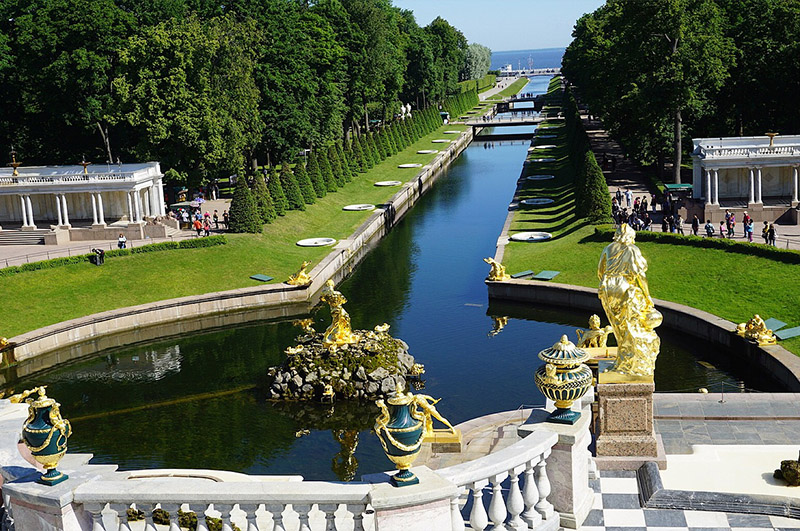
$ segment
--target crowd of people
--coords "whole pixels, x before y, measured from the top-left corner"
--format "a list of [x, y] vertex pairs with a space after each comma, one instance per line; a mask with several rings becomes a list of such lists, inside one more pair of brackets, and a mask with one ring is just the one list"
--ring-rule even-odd
[[181, 208], [176, 211], [170, 210], [169, 217], [178, 220], [182, 229], [192, 229], [196, 231], [198, 236], [209, 236], [211, 232], [213, 223], [213, 230], [220, 230], [220, 221], [224, 229], [228, 230], [229, 216], [228, 210], [224, 210], [221, 217], [216, 209], [211, 213], [207, 211], [203, 214], [200, 208], [194, 208], [191, 212], [185, 208]]
[[[612, 199], [612, 212], [616, 225], [626, 223], [635, 230], [652, 230], [653, 221], [649, 209], [651, 206], [653, 215], [656, 211], [656, 196], [652, 195], [648, 203], [648, 196], [634, 197], [629, 189], [622, 190], [618, 188]], [[662, 203], [661, 231], [685, 235], [685, 221], [680, 213], [683, 202], [681, 198], [673, 198], [667, 193]], [[734, 238], [737, 222], [736, 213], [729, 210], [725, 210], [725, 219], [721, 220], [718, 227], [708, 219], [703, 227], [706, 237]], [[765, 244], [776, 246], [777, 229], [774, 223], [764, 221], [761, 234]], [[754, 228], [754, 221], [745, 210], [741, 221], [743, 236], [748, 242], [753, 242]], [[702, 222], [695, 214], [691, 222], [691, 234], [699, 236]]]

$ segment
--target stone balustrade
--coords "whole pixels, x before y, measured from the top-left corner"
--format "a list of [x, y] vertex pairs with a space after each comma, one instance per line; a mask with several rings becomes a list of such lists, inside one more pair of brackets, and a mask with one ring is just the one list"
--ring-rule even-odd
[[750, 146], [728, 147], [709, 147], [701, 146], [699, 153], [707, 159], [724, 158], [755, 158], [769, 156], [793, 156], [800, 155], [800, 145], [776, 145], [771, 147], [767, 146]]
[[0, 176], [0, 186], [5, 185], [39, 185], [71, 183], [79, 182], [84, 183], [115, 181], [134, 181], [135, 174], [132, 172], [111, 172], [107, 173], [90, 173], [86, 174], [80, 173], [73, 174], [47, 175], [27, 175], [21, 174], [18, 176]]
[[[559, 438], [555, 433], [539, 431], [505, 449], [476, 460], [438, 470], [438, 474], [461, 488], [461, 496], [451, 500], [453, 531], [463, 531], [465, 527], [464, 520], [468, 521], [472, 530], [483, 531], [491, 523], [491, 530], [518, 529], [559, 529], [559, 519], [552, 504], [546, 499], [552, 491], [546, 468], [546, 460]], [[462, 517], [460, 506], [462, 501], [472, 501], [468, 517]], [[502, 485], [508, 479], [509, 484], [507, 497], [503, 498]], [[484, 502], [485, 490], [489, 491], [488, 514]], [[524, 478], [521, 487], [520, 478]]]
[[[180, 512], [221, 519], [222, 530], [231, 531], [236, 525], [243, 531], [430, 531], [433, 522], [436, 529], [464, 530], [468, 522], [472, 529], [519, 529], [553, 531], [559, 527], [559, 515], [548, 500], [551, 489], [546, 462], [559, 436], [546, 430], [536, 431], [510, 447], [469, 462], [433, 471], [424, 466], [415, 468], [421, 484], [397, 489], [388, 484], [389, 473], [375, 474], [358, 483], [303, 481], [300, 476], [252, 476], [230, 472], [199, 470], [160, 470], [118, 472], [115, 465], [91, 465], [88, 454], [67, 454], [58, 469], [70, 475], [70, 479], [51, 488], [32, 481], [38, 473], [20, 455], [16, 444], [27, 407], [0, 400], [0, 473], [4, 480], [0, 510], [0, 531], [25, 531], [32, 525], [46, 525], [47, 529], [77, 531], [155, 531], [159, 529], [179, 530]], [[197, 530], [207, 530], [206, 518], [200, 517]]]

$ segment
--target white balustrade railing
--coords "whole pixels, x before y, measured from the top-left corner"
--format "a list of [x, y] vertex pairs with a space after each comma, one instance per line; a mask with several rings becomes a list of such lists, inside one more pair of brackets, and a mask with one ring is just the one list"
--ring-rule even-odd
[[0, 185], [53, 185], [78, 182], [82, 183], [86, 183], [116, 181], [133, 181], [136, 174], [133, 172], [109, 172], [111, 173], [65, 174], [49, 176], [37, 175], [32, 175], [6, 176], [0, 177]]
[[793, 145], [757, 146], [725, 147], [700, 147], [700, 152], [706, 159], [719, 158], [751, 158], [775, 156], [800, 156], [800, 143]]
[[[154, 519], [168, 517], [170, 531], [179, 531], [179, 512], [195, 512], [199, 531], [207, 530], [205, 516], [222, 519], [222, 530], [231, 531], [234, 523], [243, 531], [256, 531], [298, 529], [302, 531], [333, 531], [342, 530], [365, 531], [364, 519], [367, 512], [371, 484], [346, 484], [323, 482], [198, 482], [194, 480], [150, 480], [95, 481], [82, 484], [74, 491], [74, 501], [91, 514], [93, 523], [92, 531], [130, 531], [129, 510], [135, 511], [137, 521], [141, 519], [139, 512], [143, 513], [145, 531], [156, 531]], [[168, 515], [158, 514], [157, 509], [166, 511]]]
[[[466, 519], [474, 531], [496, 531], [509, 529], [536, 529], [542, 521], [552, 518], [554, 514], [554, 507], [547, 499], [551, 491], [546, 469], [546, 459], [559, 438], [556, 434], [542, 430], [534, 433], [509, 447], [478, 459], [436, 471], [439, 475], [462, 488], [461, 497], [450, 500], [454, 531], [464, 531]], [[471, 493], [472, 504], [469, 516], [462, 515], [461, 502], [466, 506]], [[503, 499], [502, 483], [509, 478], [508, 494]], [[488, 493], [489, 499], [487, 512], [485, 499]]]

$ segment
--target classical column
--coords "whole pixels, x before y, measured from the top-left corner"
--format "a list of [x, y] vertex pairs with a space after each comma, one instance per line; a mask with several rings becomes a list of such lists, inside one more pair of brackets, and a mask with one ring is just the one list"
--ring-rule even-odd
[[61, 205], [60, 198], [59, 194], [55, 194], [55, 199], [57, 210], [58, 226], [62, 226], [63, 224], [62, 211]]
[[21, 204], [22, 212], [22, 226], [25, 227], [29, 226], [27, 214], [27, 209], [25, 201], [25, 197], [22, 195], [20, 195]]
[[151, 203], [151, 195], [150, 188], [146, 188], [144, 195], [144, 210], [145, 216], [149, 217], [152, 216]]
[[135, 190], [134, 192], [135, 220], [138, 223], [142, 221], [141, 211], [142, 209], [141, 201], [141, 197], [138, 190]]
[[749, 197], [748, 204], [753, 204], [755, 201], [754, 177], [754, 168], [748, 168], [749, 174]]
[[706, 168], [706, 199], [705, 204], [708, 205], [712, 204], [711, 175], [712, 170]]
[[91, 200], [92, 204], [93, 214], [93, 225], [97, 225], [98, 223], [97, 206], [96, 198], [94, 193], [90, 193]]
[[105, 225], [104, 214], [104, 209], [103, 204], [102, 195], [99, 191], [97, 194], [98, 209], [99, 215], [99, 222], [101, 225]]
[[800, 192], [799, 187], [800, 189], [800, 167], [794, 165], [792, 168], [793, 175], [792, 179], [793, 187], [793, 196], [792, 201], [796, 203], [800, 200], [798, 196]]
[[158, 204], [159, 206], [158, 211], [161, 216], [166, 216], [165, 201], [163, 187], [163, 183], [160, 179], [156, 184], [156, 188], [158, 199]]
[[130, 192], [126, 192], [127, 203], [128, 209], [128, 219], [129, 223], [133, 223], [134, 221], [134, 216], [133, 218], [134, 212], [132, 202], [132, 195], [131, 197], [132, 192], [128, 191]]
[[763, 204], [762, 195], [762, 176], [761, 167], [756, 167], [756, 203]]
[[30, 195], [26, 195], [25, 198], [26, 203], [28, 212], [29, 221], [29, 225], [34, 228], [36, 228], [33, 212], [32, 204], [30, 199]]
[[66, 194], [62, 194], [61, 198], [62, 200], [62, 207], [64, 220], [64, 225], [66, 226], [70, 226], [70, 222], [68, 213], [68, 209], [66, 197]]
[[713, 182], [713, 205], [719, 205], [719, 196], [718, 192], [719, 182], [719, 177], [718, 168], [713, 170], [714, 175]]

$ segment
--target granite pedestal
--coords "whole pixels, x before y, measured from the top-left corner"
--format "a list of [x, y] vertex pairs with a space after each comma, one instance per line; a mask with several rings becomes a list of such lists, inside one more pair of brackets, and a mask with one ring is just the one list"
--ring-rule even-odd
[[653, 417], [653, 402], [654, 384], [652, 380], [624, 381], [611, 381], [605, 374], [601, 372], [597, 389], [599, 404], [596, 449], [596, 460], [599, 470], [637, 470], [643, 463], [655, 461], [660, 469], [666, 469], [666, 455], [659, 435], [655, 435]]
[[559, 439], [547, 460], [547, 473], [550, 480], [552, 491], [549, 499], [560, 516], [560, 525], [565, 528], [578, 529], [583, 523], [592, 507], [594, 494], [589, 485], [589, 471], [591, 455], [588, 449], [591, 442], [590, 426], [592, 417], [591, 409], [588, 405], [581, 410], [581, 416], [574, 425], [558, 424], [545, 421], [553, 409], [534, 409], [526, 422], [518, 428], [519, 437], [524, 437], [537, 430], [545, 430], [558, 434]]

